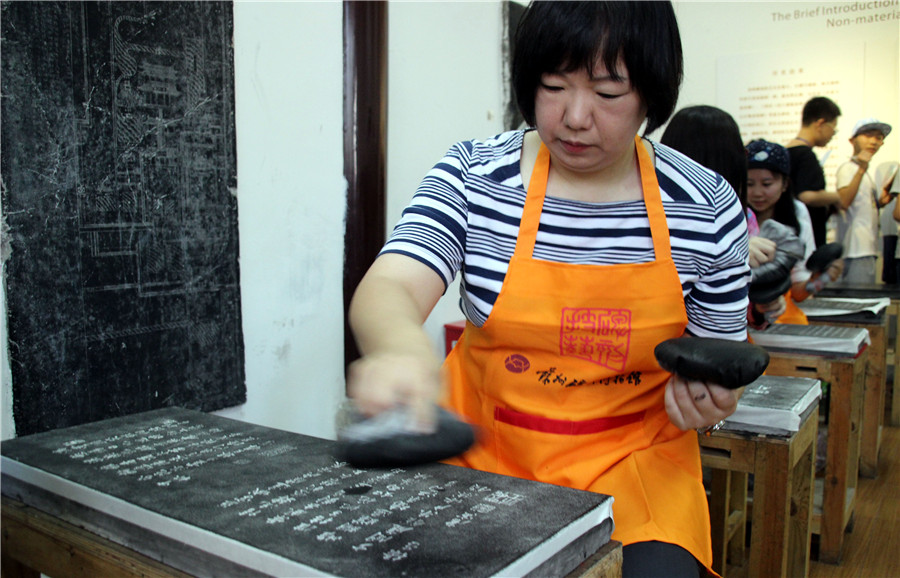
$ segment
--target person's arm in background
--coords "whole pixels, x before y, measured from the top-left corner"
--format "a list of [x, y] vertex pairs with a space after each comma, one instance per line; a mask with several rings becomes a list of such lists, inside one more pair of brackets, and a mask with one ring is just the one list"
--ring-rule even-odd
[[[844, 177], [845, 184], [839, 184], [838, 189], [838, 193], [840, 197], [841, 207], [846, 210], [850, 207], [859, 191], [859, 187], [866, 172], [872, 156], [868, 151], [861, 151], [858, 155], [852, 158], [851, 162], [856, 166], [856, 170], [850, 175], [849, 169], [846, 169], [847, 164], [841, 167], [838, 174]], [[845, 180], [847, 176], [850, 176], [849, 180]]]
[[883, 183], [879, 189], [879, 200], [878, 198], [879, 207], [884, 207], [890, 203], [894, 198], [896, 193], [891, 192], [896, 180], [896, 169], [891, 176]]
[[839, 194], [835, 192], [830, 192], [823, 189], [821, 190], [805, 190], [798, 193], [797, 198], [806, 205], [812, 207], [820, 207], [835, 206], [841, 204], [841, 198]]
[[817, 157], [811, 150], [796, 157], [791, 156], [793, 165], [791, 171], [792, 187], [795, 197], [809, 207], [819, 207], [838, 206], [840, 202], [840, 197], [837, 192], [825, 190], [825, 180]]
[[754, 236], [749, 239], [749, 264], [752, 269], [769, 262], [774, 258], [777, 246], [774, 241], [758, 236]]
[[810, 215], [805, 205], [795, 200], [794, 207], [800, 229], [798, 237], [804, 246], [804, 254], [802, 259], [795, 264], [791, 272], [792, 285], [791, 290], [791, 296], [794, 302], [801, 302], [818, 292], [829, 282], [840, 279], [843, 271], [843, 259], [838, 259], [828, 265], [826, 271], [813, 273], [807, 269], [806, 264], [816, 248]]

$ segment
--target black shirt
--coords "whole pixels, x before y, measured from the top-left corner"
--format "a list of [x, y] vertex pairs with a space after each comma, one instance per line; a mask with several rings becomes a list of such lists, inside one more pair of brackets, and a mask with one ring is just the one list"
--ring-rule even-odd
[[[826, 183], [824, 171], [811, 147], [802, 145], [788, 148], [791, 169], [789, 190], [795, 197], [804, 191], [817, 191], [824, 190]], [[813, 234], [817, 247], [823, 246], [826, 242], [826, 221], [832, 213], [832, 207], [815, 207], [807, 206], [812, 223]]]

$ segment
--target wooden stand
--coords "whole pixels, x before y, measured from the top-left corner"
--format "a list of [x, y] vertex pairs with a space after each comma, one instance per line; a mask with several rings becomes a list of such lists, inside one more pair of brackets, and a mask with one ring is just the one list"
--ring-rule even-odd
[[[712, 470], [711, 490], [709, 499], [713, 550], [713, 569], [724, 577], [738, 569], [745, 570], [749, 577], [804, 577], [808, 575], [813, 497], [813, 485], [818, 416], [817, 404], [807, 412], [798, 432], [784, 435], [767, 435], [750, 431], [720, 430], [710, 435], [699, 435], [702, 464]], [[747, 475], [754, 474], [750, 552], [745, 552], [748, 502]]]
[[900, 369], [898, 365], [900, 361], [900, 286], [879, 284], [869, 285], [846, 285], [838, 283], [826, 286], [818, 295], [822, 297], [839, 298], [890, 298], [890, 304], [885, 311], [886, 325], [889, 333], [886, 350], [886, 365], [893, 369], [892, 380], [889, 386], [890, 396], [890, 402], [887, 406], [886, 419], [889, 424], [896, 427], [900, 426]]
[[[2, 577], [7, 578], [39, 578], [41, 574], [74, 578], [119, 577], [176, 578], [192, 576], [181, 571], [30, 506], [4, 496], [2, 500], [2, 542], [0, 552], [2, 559]], [[621, 578], [622, 546], [620, 542], [610, 541], [565, 578]], [[208, 574], [199, 568], [199, 575]]]
[[889, 390], [890, 398], [887, 404], [886, 418], [889, 425], [900, 428], [900, 367], [897, 366], [900, 362], [900, 300], [892, 299], [886, 311], [887, 325], [890, 333], [886, 350], [886, 365], [892, 369], [892, 375]]
[[823, 484], [820, 491], [817, 483], [815, 507], [812, 520], [812, 533], [820, 535], [819, 552], [819, 561], [835, 564], [840, 563], [844, 532], [854, 512], [859, 469], [860, 441], [860, 431], [862, 423], [862, 406], [869, 349], [865, 348], [854, 358], [833, 358], [808, 354], [770, 352], [770, 362], [766, 374], [773, 375], [815, 378], [829, 383], [829, 395], [827, 415], [828, 423], [827, 453]]
[[593, 555], [580, 564], [576, 569], [566, 576], [566, 578], [621, 578], [622, 574], [622, 543], [614, 540], [609, 542], [601, 548]]
[[887, 316], [883, 314], [875, 318], [860, 319], [853, 316], [846, 316], [846, 320], [837, 317], [821, 318], [809, 318], [810, 324], [862, 328], [868, 330], [871, 342], [866, 367], [866, 373], [860, 451], [859, 475], [868, 478], [876, 478], [878, 473], [878, 458], [880, 451], [885, 410], [886, 358], [886, 343], [887, 339], [886, 324]]
[[7, 497], [2, 497], [2, 543], [0, 551], [2, 555], [2, 575], [6, 578], [39, 578], [41, 573], [51, 576], [65, 576], [75, 578], [92, 578], [103, 576], [185, 577], [189, 575], [39, 510]]

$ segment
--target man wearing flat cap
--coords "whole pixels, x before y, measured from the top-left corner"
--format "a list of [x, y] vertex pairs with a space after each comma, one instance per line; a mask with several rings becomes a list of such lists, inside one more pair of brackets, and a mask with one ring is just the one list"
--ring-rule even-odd
[[838, 168], [836, 182], [843, 211], [838, 221], [839, 240], [844, 244], [845, 254], [844, 281], [851, 284], [874, 284], [876, 280], [876, 265], [878, 249], [879, 208], [889, 203], [892, 195], [876, 181], [874, 173], [868, 170], [871, 160], [881, 147], [885, 139], [891, 131], [891, 126], [874, 118], [865, 118], [855, 124], [850, 140], [853, 147], [853, 156]]

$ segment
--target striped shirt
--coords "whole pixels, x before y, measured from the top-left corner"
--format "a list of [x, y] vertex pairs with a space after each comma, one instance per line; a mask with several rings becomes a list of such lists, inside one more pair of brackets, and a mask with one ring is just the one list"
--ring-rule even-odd
[[[404, 254], [431, 267], [448, 286], [461, 270], [460, 305], [465, 317], [479, 327], [486, 321], [499, 293], [515, 246], [526, 195], [519, 167], [524, 131], [510, 131], [482, 141], [457, 142], [424, 178], [381, 253]], [[687, 331], [696, 336], [746, 340], [747, 286], [749, 280], [747, 224], [736, 193], [722, 177], [664, 145], [654, 142], [655, 168], [670, 234], [673, 258], [680, 277], [688, 319]], [[593, 203], [549, 197], [545, 198], [533, 258], [549, 261], [601, 265], [648, 262], [655, 258], [646, 207], [643, 201]]]

